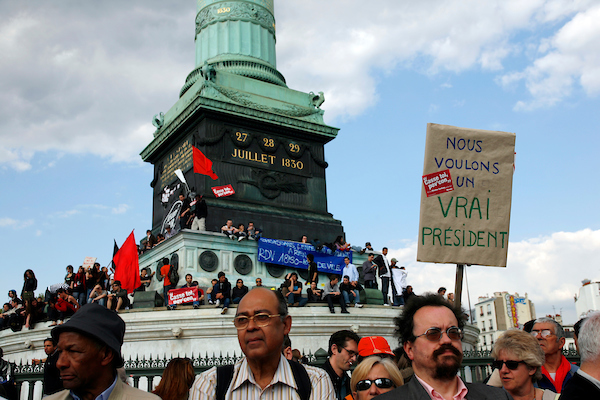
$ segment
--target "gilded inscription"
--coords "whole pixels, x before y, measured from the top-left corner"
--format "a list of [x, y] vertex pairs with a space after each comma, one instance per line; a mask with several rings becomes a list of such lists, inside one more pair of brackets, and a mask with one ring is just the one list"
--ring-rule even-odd
[[235, 148], [231, 156], [234, 158], [250, 161], [262, 164], [271, 165], [281, 165], [282, 167], [303, 170], [304, 166], [303, 162], [286, 158], [282, 158], [278, 160], [277, 156], [263, 153], [256, 152], [240, 149]]
[[166, 157], [164, 161], [164, 166], [161, 175], [161, 182], [163, 185], [175, 179], [174, 171], [178, 169], [185, 171], [191, 167], [193, 150], [189, 140], [186, 140]]

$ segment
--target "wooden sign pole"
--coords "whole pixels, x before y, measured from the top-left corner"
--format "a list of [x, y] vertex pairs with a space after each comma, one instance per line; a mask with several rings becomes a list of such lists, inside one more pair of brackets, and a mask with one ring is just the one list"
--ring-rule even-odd
[[455, 285], [455, 289], [454, 296], [455, 294], [454, 302], [454, 306], [458, 308], [462, 307], [461, 306], [462, 288], [463, 284], [464, 264], [457, 264], [456, 275]]

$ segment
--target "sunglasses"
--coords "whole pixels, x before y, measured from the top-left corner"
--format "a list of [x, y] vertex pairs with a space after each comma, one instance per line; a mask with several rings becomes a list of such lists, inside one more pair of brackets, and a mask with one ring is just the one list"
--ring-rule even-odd
[[506, 365], [509, 370], [516, 370], [521, 363], [526, 364], [524, 361], [520, 361], [508, 360], [505, 361], [501, 360], [496, 360], [492, 362], [492, 365], [493, 369], [498, 369], [498, 370], [502, 369], [503, 365]]
[[462, 340], [463, 336], [461, 329], [455, 326], [453, 326], [448, 328], [444, 331], [440, 328], [434, 327], [430, 328], [423, 334], [414, 337], [416, 338], [414, 339], [424, 336], [430, 341], [435, 342], [439, 341], [441, 339], [443, 332], [445, 332], [451, 340]]
[[379, 379], [371, 380], [367, 379], [359, 381], [356, 386], [356, 391], [362, 391], [369, 390], [374, 383], [378, 388], [383, 389], [388, 389], [396, 386], [392, 380], [387, 378], [377, 378]]

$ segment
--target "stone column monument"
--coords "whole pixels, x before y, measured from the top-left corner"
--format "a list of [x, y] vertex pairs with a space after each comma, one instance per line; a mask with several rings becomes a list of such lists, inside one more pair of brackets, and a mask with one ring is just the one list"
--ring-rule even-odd
[[[163, 232], [166, 224], [173, 224], [178, 207], [178, 193], [196, 192], [204, 195], [209, 208], [206, 229], [217, 232], [227, 219], [232, 219], [235, 224], [253, 222], [270, 238], [298, 240], [305, 233], [310, 239], [318, 238], [323, 242], [332, 242], [337, 235], [344, 234], [341, 222], [328, 213], [326, 190], [324, 145], [336, 137], [338, 129], [324, 124], [321, 106], [324, 101], [323, 93], [305, 93], [288, 88], [284, 77], [276, 68], [276, 31], [273, 0], [198, 0], [196, 22], [196, 67], [188, 76], [180, 92], [180, 98], [168, 112], [155, 115], [153, 123], [157, 128], [152, 141], [141, 153], [143, 160], [154, 164], [153, 193], [153, 232]], [[217, 179], [193, 172], [193, 147], [197, 148], [210, 160]], [[226, 197], [216, 197], [211, 188], [230, 185], [236, 193]], [[187, 186], [174, 174], [177, 169], [182, 170]]]

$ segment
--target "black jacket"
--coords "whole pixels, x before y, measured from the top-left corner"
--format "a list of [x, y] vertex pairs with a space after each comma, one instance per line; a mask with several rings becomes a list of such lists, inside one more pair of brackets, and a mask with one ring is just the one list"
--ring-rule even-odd
[[[430, 400], [430, 396], [427, 392], [414, 376], [407, 384], [395, 389], [391, 391], [375, 397], [378, 400], [394, 399], [413, 400]], [[512, 397], [503, 389], [490, 386], [480, 383], [465, 383], [468, 390], [466, 397], [469, 400], [512, 400]]]
[[342, 400], [349, 394], [351, 394], [350, 377], [347, 372], [344, 372], [342, 376], [340, 377], [336, 374], [332, 367], [328, 358], [322, 368], [328, 373], [333, 384], [335, 393], [338, 400]]

